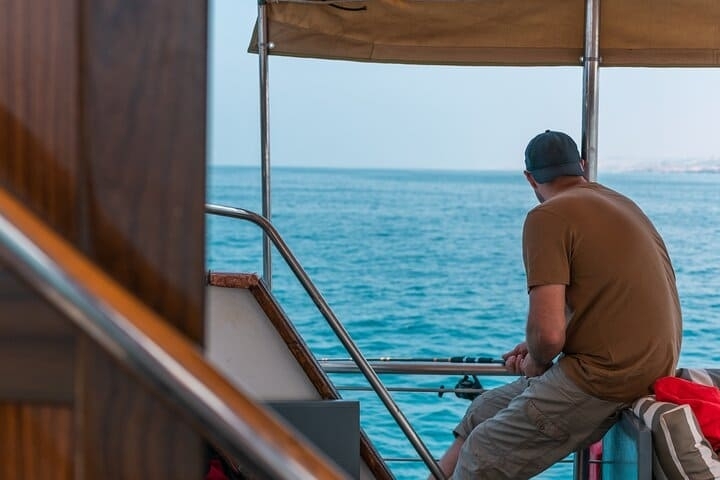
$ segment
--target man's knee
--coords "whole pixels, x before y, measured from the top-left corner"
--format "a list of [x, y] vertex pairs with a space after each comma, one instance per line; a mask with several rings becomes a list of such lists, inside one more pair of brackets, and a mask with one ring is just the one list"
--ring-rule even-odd
[[453, 432], [456, 437], [466, 439], [477, 425], [493, 417], [500, 411], [507, 407], [511, 400], [521, 393], [527, 385], [527, 381], [522, 378], [516, 381], [484, 392], [479, 396], [475, 398], [468, 408], [463, 418]]

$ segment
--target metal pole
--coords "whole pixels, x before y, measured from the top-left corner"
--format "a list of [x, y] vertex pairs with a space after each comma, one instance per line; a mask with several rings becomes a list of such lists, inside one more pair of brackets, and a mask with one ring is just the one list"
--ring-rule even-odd
[[576, 451], [574, 457], [574, 480], [587, 480], [589, 477], [589, 449], [586, 448], [581, 450]]
[[[268, 66], [268, 54], [270, 46], [267, 29], [267, 6], [265, 0], [258, 0], [258, 46], [259, 68], [260, 98], [261, 155], [262, 209], [262, 214], [266, 219], [271, 220], [270, 158], [269, 111]], [[263, 233], [263, 280], [268, 289], [272, 291], [272, 274], [271, 243], [266, 233]]]
[[[582, 158], [586, 160], [585, 175], [589, 181], [596, 181], [597, 177], [598, 120], [598, 76], [600, 59], [599, 52], [599, 44], [600, 0], [586, 0], [585, 33], [585, 39], [583, 62], [583, 101], [582, 124]], [[584, 480], [588, 479], [589, 449], [582, 449], [574, 454], [574, 480]]]
[[582, 129], [582, 157], [586, 162], [585, 176], [591, 181], [595, 181], [597, 177], [598, 122], [598, 75], [600, 59], [599, 54], [599, 42], [600, 0], [586, 0], [585, 42], [583, 62], [583, 96]]

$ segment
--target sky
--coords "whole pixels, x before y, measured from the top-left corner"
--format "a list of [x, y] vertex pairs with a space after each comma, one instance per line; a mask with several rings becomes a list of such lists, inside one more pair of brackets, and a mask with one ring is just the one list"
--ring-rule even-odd
[[[524, 148], [530, 138], [546, 129], [566, 131], [580, 144], [582, 100], [582, 67], [451, 67], [395, 65], [289, 58], [271, 55], [269, 62], [271, 166], [470, 170], [512, 170], [522, 168]], [[720, 165], [720, 136], [717, 131], [720, 108], [720, 69], [600, 69], [599, 80], [599, 126], [598, 169], [619, 170], [683, 164]], [[247, 51], [257, 14], [256, 0], [210, 0], [209, 115], [208, 153], [211, 165], [260, 165], [259, 89], [258, 56]]]

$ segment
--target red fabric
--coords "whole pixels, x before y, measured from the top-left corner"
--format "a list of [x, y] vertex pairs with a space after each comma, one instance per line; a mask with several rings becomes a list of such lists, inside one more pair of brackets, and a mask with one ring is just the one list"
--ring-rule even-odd
[[210, 466], [209, 470], [204, 479], [205, 480], [228, 480], [228, 479], [223, 470], [220, 460], [216, 459], [212, 459], [210, 462]]
[[602, 460], [603, 446], [602, 441], [598, 441], [589, 447], [589, 458], [591, 462], [589, 468], [588, 476], [588, 480], [602, 480], [602, 475], [601, 464]]
[[702, 431], [714, 450], [720, 450], [720, 389], [695, 383], [678, 377], [664, 377], [657, 380], [654, 385], [654, 389], [657, 400], [679, 404], [688, 404], [696, 417]]

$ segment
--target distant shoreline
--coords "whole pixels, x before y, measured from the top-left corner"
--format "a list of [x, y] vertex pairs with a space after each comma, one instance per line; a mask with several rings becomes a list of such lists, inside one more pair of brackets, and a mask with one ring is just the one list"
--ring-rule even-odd
[[[431, 168], [409, 168], [387, 167], [356, 167], [334, 166], [307, 166], [273, 165], [271, 169], [288, 170], [340, 171], [389, 172], [420, 172], [453, 174], [472, 173], [507, 174], [517, 174], [520, 170], [498, 169], [453, 169]], [[716, 166], [690, 166], [686, 167], [670, 166], [654, 166], [631, 168], [625, 168], [614, 166], [599, 167], [601, 173], [622, 174], [650, 173], [665, 174], [720, 174], [720, 165]], [[260, 165], [209, 164], [209, 168], [238, 168], [260, 170]]]

